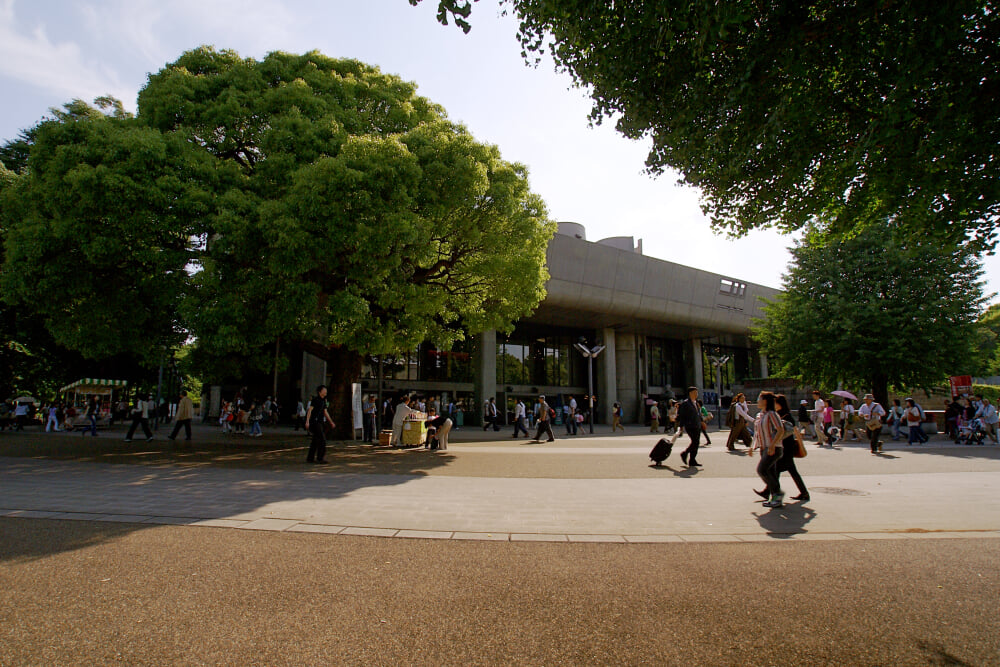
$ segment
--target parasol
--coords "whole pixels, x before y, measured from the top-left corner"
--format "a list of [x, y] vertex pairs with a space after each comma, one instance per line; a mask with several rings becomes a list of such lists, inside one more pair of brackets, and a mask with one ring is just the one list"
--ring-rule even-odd
[[858, 400], [856, 396], [850, 392], [845, 390], [838, 390], [831, 392], [832, 395], [854, 400]]

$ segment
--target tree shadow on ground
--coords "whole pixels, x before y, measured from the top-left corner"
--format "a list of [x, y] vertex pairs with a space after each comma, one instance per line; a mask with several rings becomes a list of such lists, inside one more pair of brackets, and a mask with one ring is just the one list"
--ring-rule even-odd
[[760, 525], [766, 532], [768, 536], [777, 539], [786, 539], [796, 535], [808, 533], [806, 525], [818, 515], [815, 510], [806, 506], [806, 501], [798, 503], [786, 504], [779, 508], [763, 508], [762, 512], [751, 512]]
[[[337, 507], [322, 503], [347, 497], [369, 488], [403, 485], [455, 460], [446, 452], [412, 449], [377, 448], [356, 443], [329, 443], [326, 465], [304, 463], [309, 444], [303, 436], [242, 439], [208, 438], [189, 443], [160, 440], [126, 443], [114, 437], [18, 436], [0, 438], [0, 469], [0, 508], [10, 510], [30, 509], [26, 516], [40, 518], [38, 512], [56, 512], [102, 525], [85, 540], [67, 537], [46, 540], [47, 548], [19, 547], [19, 540], [5, 540], [0, 559], [34, 558], [75, 549], [164, 523], [187, 523], [207, 519], [283, 518], [309, 523], [315, 512], [321, 513], [316, 523], [337, 523]], [[315, 504], [295, 502], [315, 499]], [[153, 517], [149, 523], [136, 523]]]

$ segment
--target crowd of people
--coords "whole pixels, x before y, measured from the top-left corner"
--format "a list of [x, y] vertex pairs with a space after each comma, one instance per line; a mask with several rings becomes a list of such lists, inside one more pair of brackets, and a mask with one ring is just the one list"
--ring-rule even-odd
[[[250, 397], [246, 387], [236, 392], [232, 400], [222, 402], [220, 409], [219, 424], [224, 435], [258, 437], [263, 435], [263, 426], [277, 426], [280, 419], [280, 407], [277, 401], [268, 395], [263, 401], [256, 397]], [[300, 401], [298, 408], [303, 412], [302, 416], [304, 420], [304, 410]]]

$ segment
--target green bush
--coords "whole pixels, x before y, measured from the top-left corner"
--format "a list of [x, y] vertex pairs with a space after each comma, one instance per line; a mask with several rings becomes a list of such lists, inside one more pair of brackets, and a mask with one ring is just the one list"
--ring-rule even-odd
[[973, 384], [973, 394], [981, 395], [985, 398], [988, 398], [995, 403], [999, 397], [1000, 399], [1000, 385]]

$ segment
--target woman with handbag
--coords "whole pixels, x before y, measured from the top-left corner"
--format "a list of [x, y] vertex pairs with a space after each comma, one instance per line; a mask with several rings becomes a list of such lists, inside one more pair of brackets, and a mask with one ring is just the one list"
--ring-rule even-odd
[[[802, 458], [806, 456], [806, 451], [802, 434], [798, 429], [788, 403], [786, 396], [778, 393], [775, 398], [778, 416], [783, 420], [786, 431], [786, 436], [782, 442], [782, 455], [776, 466], [776, 476], [780, 478], [780, 473], [786, 470], [790, 474], [799, 492], [798, 496], [793, 497], [794, 500], [805, 501], [810, 500], [810, 496], [795, 463], [796, 458]], [[756, 491], [760, 496], [765, 494]]]

